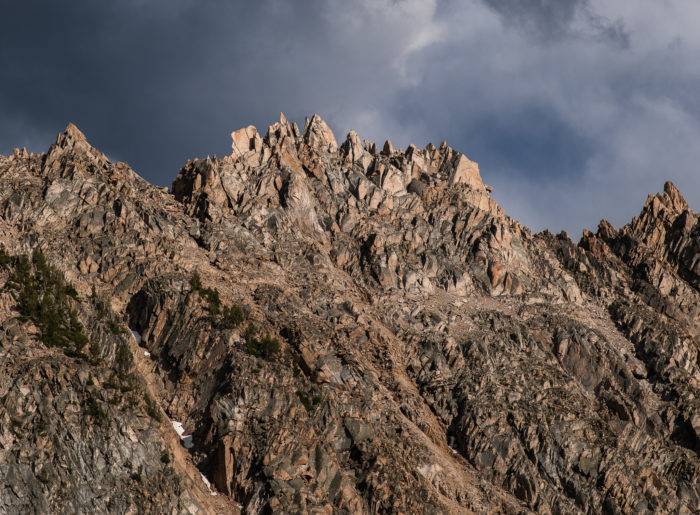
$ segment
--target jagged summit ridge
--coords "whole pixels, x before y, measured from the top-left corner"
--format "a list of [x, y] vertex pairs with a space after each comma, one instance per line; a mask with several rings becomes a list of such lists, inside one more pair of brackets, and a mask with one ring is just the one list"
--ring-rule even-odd
[[273, 198], [272, 186], [279, 192], [290, 175], [297, 174], [318, 182], [335, 194], [340, 189], [353, 191], [358, 202], [368, 202], [372, 210], [384, 203], [393, 203], [394, 199], [411, 194], [418, 195], [448, 186], [465, 190], [464, 197], [485, 209], [498, 210], [498, 206], [491, 200], [480, 176], [478, 165], [464, 155], [443, 144], [438, 149], [430, 143], [424, 150], [411, 145], [404, 151], [395, 149], [387, 140], [382, 151], [378, 153], [374, 142], [362, 141], [355, 131], [350, 132], [343, 143], [339, 146], [331, 129], [317, 114], [307, 119], [303, 132], [282, 114], [279, 121], [269, 126], [263, 137], [253, 125], [232, 132], [232, 154], [221, 159], [194, 160], [185, 167], [174, 181], [173, 192], [178, 199], [190, 199], [188, 203], [198, 205], [203, 203], [202, 196], [206, 195], [207, 210], [213, 213], [220, 207], [237, 205], [245, 185], [252, 181], [259, 181], [258, 190], [263, 187]]
[[[271, 158], [276, 160], [276, 165], [289, 167], [292, 171], [300, 171], [300, 165], [307, 165], [306, 160], [312, 157], [338, 159], [350, 167], [359, 166], [367, 176], [377, 175], [379, 185], [395, 193], [403, 192], [413, 179], [420, 181], [422, 175], [434, 175], [437, 170], [445, 174], [452, 185], [465, 184], [474, 189], [484, 189], [477, 164], [464, 155], [443, 144], [437, 149], [430, 143], [424, 150], [411, 145], [404, 151], [394, 148], [390, 141], [386, 141], [381, 152], [377, 152], [376, 144], [369, 141], [363, 141], [355, 131], [350, 131], [342, 145], [338, 146], [335, 136], [326, 122], [318, 114], [306, 119], [304, 130], [300, 131], [297, 125], [289, 122], [282, 112], [279, 121], [268, 127], [266, 135], [262, 136], [253, 125], [232, 132], [232, 161], [250, 167], [266, 165]], [[391, 159], [405, 161], [405, 165], [399, 170], [387, 170], [381, 166]]]

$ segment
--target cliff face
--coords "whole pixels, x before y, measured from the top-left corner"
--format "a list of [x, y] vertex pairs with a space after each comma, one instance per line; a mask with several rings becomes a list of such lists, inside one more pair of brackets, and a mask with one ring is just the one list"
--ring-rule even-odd
[[[618, 231], [605, 221], [575, 244], [565, 235], [535, 234], [503, 213], [482, 181], [477, 163], [446, 145], [400, 150], [387, 141], [381, 150], [351, 132], [340, 146], [326, 123], [315, 115], [301, 129], [283, 117], [262, 135], [252, 126], [233, 132], [230, 156], [188, 161], [168, 191], [149, 185], [123, 163], [112, 163], [70, 125], [45, 155], [19, 151], [0, 159], [0, 242], [9, 256], [42, 256], [76, 291], [59, 304], [76, 315], [87, 343], [55, 345], [44, 315], [22, 316], [15, 276], [25, 260], [7, 257], [1, 281], [7, 284], [1, 302], [0, 391], [0, 511], [161, 512], [439, 512], [619, 512], [700, 510], [700, 377], [698, 322], [700, 315], [700, 223], [676, 188], [667, 182], [663, 193], [649, 197], [638, 217]], [[180, 422], [189, 438], [179, 441], [171, 422]]]

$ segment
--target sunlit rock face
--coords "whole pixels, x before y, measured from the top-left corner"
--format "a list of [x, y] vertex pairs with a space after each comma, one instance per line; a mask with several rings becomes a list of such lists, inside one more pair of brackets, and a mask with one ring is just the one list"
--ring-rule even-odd
[[[113, 163], [71, 124], [44, 155], [19, 150], [0, 160], [0, 285], [0, 368], [0, 512], [112, 512], [235, 513], [512, 512], [584, 513], [689, 512], [700, 511], [700, 369], [698, 332], [700, 312], [700, 227], [698, 217], [672, 183], [648, 198], [639, 216], [620, 229], [604, 221], [575, 244], [566, 234], [534, 233], [513, 219], [494, 201], [476, 163], [446, 144], [398, 149], [389, 140], [379, 147], [352, 131], [341, 141], [317, 114], [298, 127], [283, 115], [264, 132], [250, 126], [233, 131], [231, 155], [187, 161], [168, 190], [150, 185], [123, 163]], [[75, 289], [46, 290], [60, 276]], [[73, 326], [46, 316], [59, 308]], [[46, 282], [39, 256], [53, 269]], [[35, 254], [34, 261], [10, 257]]]

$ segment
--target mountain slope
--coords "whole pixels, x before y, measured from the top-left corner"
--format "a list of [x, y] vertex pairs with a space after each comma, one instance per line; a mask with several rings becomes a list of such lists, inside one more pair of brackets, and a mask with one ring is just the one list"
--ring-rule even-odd
[[[341, 146], [318, 115], [308, 120], [303, 131], [283, 116], [262, 135], [252, 126], [234, 132], [231, 156], [188, 161], [168, 192], [144, 182], [124, 163], [113, 163], [91, 146], [77, 128], [69, 126], [45, 155], [20, 152], [0, 159], [0, 243], [13, 256], [40, 250], [77, 290], [76, 310], [90, 340], [95, 340], [106, 317], [92, 314], [94, 296], [105, 299], [113, 323], [141, 334], [140, 345], [128, 342], [137, 366], [129, 370], [169, 418], [183, 423], [193, 442], [185, 461], [195, 463], [223, 496], [197, 496], [186, 469], [172, 468], [173, 478], [183, 478], [182, 489], [148, 484], [152, 499], [133, 494], [130, 504], [144, 511], [229, 511], [239, 502], [245, 511], [412, 512], [526, 511], [573, 512], [700, 511], [700, 363], [698, 359], [699, 274], [698, 219], [672, 184], [648, 199], [639, 217], [617, 231], [606, 222], [575, 245], [566, 235], [534, 234], [504, 213], [482, 181], [476, 163], [446, 145], [398, 150], [388, 141], [380, 151], [351, 132]], [[49, 512], [61, 510], [56, 484], [86, 488], [77, 472], [39, 482], [37, 441], [27, 437], [2, 444], [2, 463], [32, 463], [21, 483], [6, 465], [0, 471], [9, 485], [7, 512], [41, 502]], [[38, 363], [58, 359], [78, 375], [96, 365], [105, 376], [115, 369], [115, 350], [90, 359], [45, 347], [34, 337]], [[2, 350], [8, 377], [16, 381], [25, 374], [15, 358], [23, 346], [7, 335]], [[18, 395], [6, 387], [0, 394], [0, 434], [6, 433]], [[129, 504], [95, 504], [76, 496], [75, 511], [128, 511]], [[173, 436], [166, 421], [141, 438], [166, 449]], [[3, 332], [32, 323], [15, 320], [12, 296], [5, 303]], [[103, 453], [104, 441], [81, 437], [76, 444]], [[163, 467], [156, 454], [141, 457], [148, 471]], [[68, 394], [82, 388], [69, 381], [53, 387]], [[28, 394], [43, 388], [47, 380], [38, 375]], [[64, 443], [55, 456], [70, 456], [75, 447]], [[108, 412], [111, 428], [123, 416]], [[67, 427], [90, 420], [84, 413]], [[117, 486], [104, 486], [112, 497]]]

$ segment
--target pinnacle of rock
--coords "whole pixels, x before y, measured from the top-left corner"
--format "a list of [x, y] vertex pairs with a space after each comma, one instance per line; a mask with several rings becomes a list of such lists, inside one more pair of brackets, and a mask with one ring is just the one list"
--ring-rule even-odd
[[300, 136], [299, 131], [296, 125], [288, 121], [284, 113], [280, 113], [279, 121], [269, 126], [265, 139], [268, 144], [273, 147], [276, 146], [279, 141], [286, 139], [295, 139]]
[[63, 133], [67, 136], [75, 140], [86, 140], [84, 134], [79, 130], [77, 126], [72, 123], [69, 123]]
[[84, 145], [88, 145], [87, 139], [77, 126], [72, 123], [69, 123], [62, 133], [59, 134], [56, 139], [56, 145], [62, 148], [79, 146]]
[[388, 156], [389, 156], [393, 155], [396, 151], [391, 141], [387, 140], [386, 140], [383, 147], [382, 154]]
[[241, 158], [245, 160], [260, 152], [262, 148], [262, 139], [258, 133], [255, 126], [250, 125], [250, 126], [239, 129], [231, 133], [232, 143], [232, 156], [235, 160]]
[[466, 184], [475, 189], [485, 189], [479, 171], [478, 164], [472, 161], [463, 154], [459, 154], [456, 158], [456, 162], [450, 178], [450, 182], [452, 185], [459, 184]]
[[682, 212], [688, 208], [687, 202], [681, 193], [677, 188], [671, 181], [667, 181], [664, 185], [664, 192], [670, 200], [672, 208], [678, 212]]
[[341, 150], [346, 159], [352, 162], [360, 160], [365, 152], [363, 144], [358, 134], [352, 129], [347, 135], [346, 139], [341, 148]]
[[599, 222], [597, 234], [606, 241], [610, 240], [616, 236], [618, 232], [614, 228], [610, 222], [605, 219], [603, 219]]
[[100, 166], [108, 161], [106, 156], [90, 144], [86, 137], [73, 123], [69, 123], [65, 130], [57, 135], [55, 142], [49, 149], [46, 155], [43, 167], [46, 174], [56, 173], [63, 174], [66, 170], [64, 158], [68, 157], [75, 158], [86, 159], [92, 162], [95, 167]]
[[308, 122], [305, 129], [304, 136], [304, 141], [312, 148], [333, 153], [337, 151], [338, 147], [336, 139], [332, 131], [325, 121], [319, 116], [319, 115], [314, 114]]

